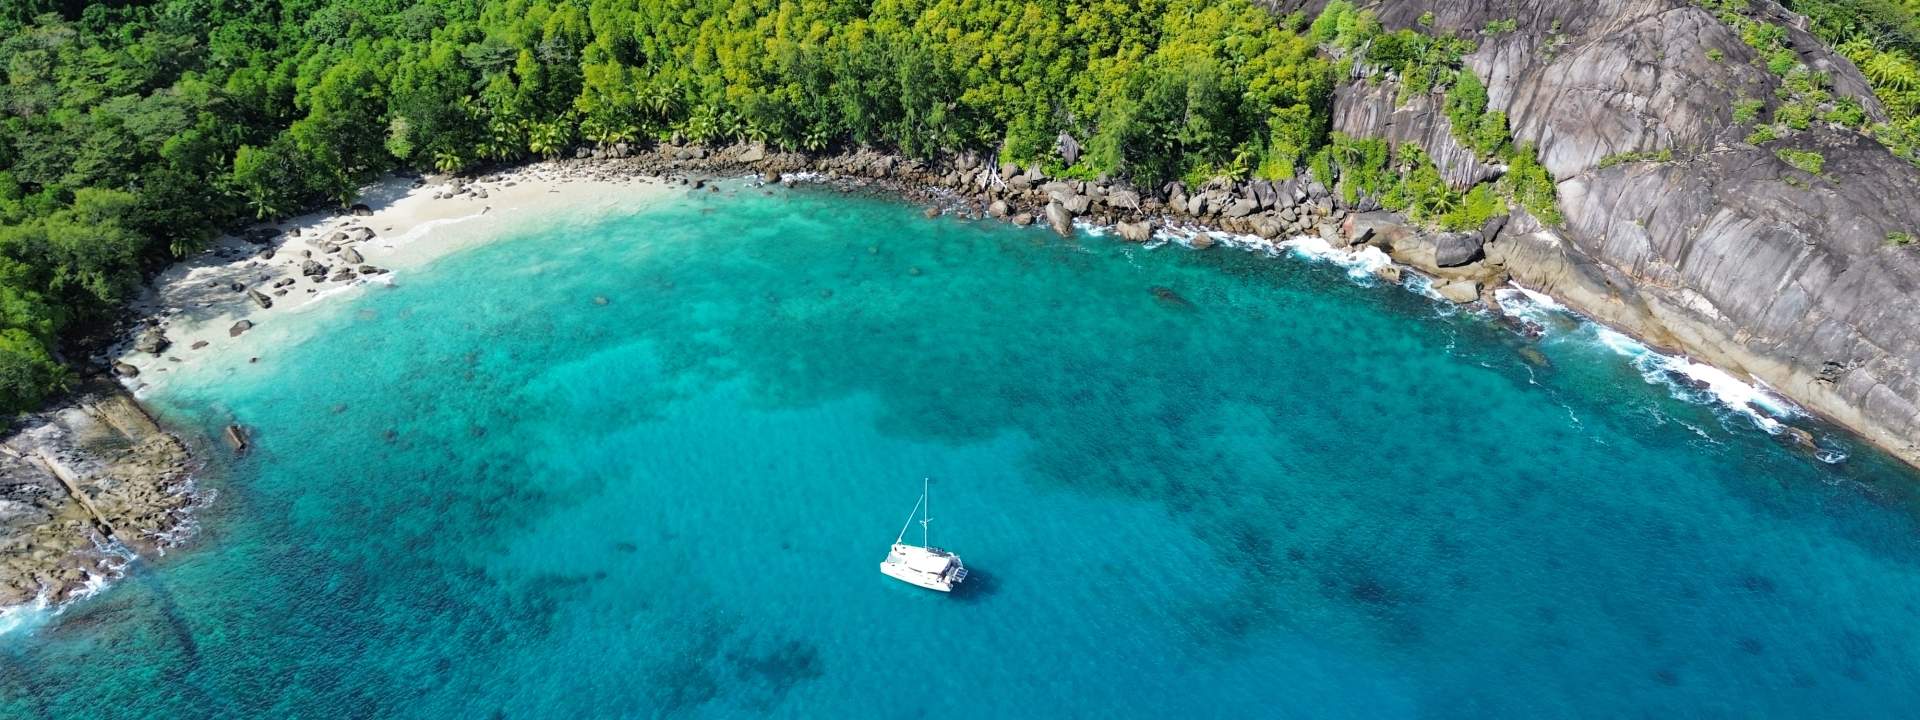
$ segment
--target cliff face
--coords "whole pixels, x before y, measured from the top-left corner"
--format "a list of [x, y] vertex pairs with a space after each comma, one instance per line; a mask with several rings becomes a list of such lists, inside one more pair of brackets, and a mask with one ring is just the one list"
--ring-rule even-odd
[[[1566, 226], [1551, 229], [1519, 217], [1486, 244], [1487, 267], [1559, 296], [1584, 312], [1663, 345], [1755, 378], [1811, 408], [1852, 427], [1911, 462], [1920, 463], [1920, 247], [1894, 247], [1887, 241], [1892, 233], [1920, 233], [1920, 171], [1867, 138], [1821, 125], [1761, 146], [1749, 145], [1732, 109], [1742, 98], [1764, 99], [1771, 117], [1780, 83], [1733, 30], [1689, 0], [1598, 0], [1581, 4], [1548, 0], [1389, 0], [1371, 6], [1388, 29], [1415, 27], [1421, 15], [1432, 13], [1431, 29], [1473, 38], [1480, 47], [1463, 62], [1487, 82], [1492, 109], [1505, 111], [1515, 140], [1535, 144], [1556, 181]], [[1337, 129], [1350, 134], [1420, 141], [1454, 182], [1485, 172], [1467, 155], [1449, 152], [1444, 117], [1431, 98], [1396, 108], [1394, 95], [1355, 84], [1339, 91], [1334, 114]], [[1769, 1], [1753, 2], [1758, 14], [1788, 28], [1788, 42], [1806, 65], [1829, 76], [1835, 97], [1855, 97], [1876, 120], [1884, 114], [1857, 68], [1799, 28], [1799, 19]], [[1818, 176], [1792, 168], [1775, 153], [1780, 149], [1817, 150], [1826, 160]], [[1673, 160], [1602, 164], [1608, 156], [1665, 150]], [[1276, 11], [1317, 13], [1323, 1], [1269, 3]], [[1516, 19], [1518, 31], [1484, 34], [1489, 21]]]

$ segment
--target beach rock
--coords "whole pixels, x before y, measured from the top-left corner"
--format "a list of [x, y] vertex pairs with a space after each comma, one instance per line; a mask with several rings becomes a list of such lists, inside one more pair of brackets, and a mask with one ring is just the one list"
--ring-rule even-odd
[[1444, 298], [1457, 304], [1468, 304], [1474, 302], [1479, 298], [1480, 286], [1478, 282], [1470, 280], [1461, 280], [1435, 285], [1435, 291]]
[[354, 249], [349, 247], [342, 250], [341, 255], [342, 261], [351, 264], [357, 265], [364, 262], [364, 258]]
[[354, 204], [351, 208], [351, 213], [355, 216], [370, 216], [374, 213], [369, 206], [365, 204]]
[[1021, 213], [1014, 215], [1011, 219], [1012, 223], [1022, 227], [1031, 225], [1034, 221], [1033, 215], [1026, 213]]
[[134, 346], [137, 351], [154, 355], [158, 355], [172, 344], [158, 328], [151, 328], [140, 334], [137, 338]]
[[317, 278], [325, 276], [329, 270], [329, 267], [311, 259], [302, 262], [301, 267], [301, 274], [305, 276]]
[[1117, 235], [1127, 242], [1143, 243], [1151, 240], [1154, 227], [1150, 221], [1143, 221], [1139, 222], [1123, 222], [1116, 225]]
[[207, 347], [210, 343], [205, 340], [200, 340], [190, 344], [190, 349], [197, 350]]
[[1070, 166], [1076, 163], [1082, 151], [1081, 145], [1069, 134], [1063, 131], [1056, 137], [1056, 151], [1064, 162]]
[[117, 361], [112, 364], [112, 369], [115, 374], [121, 377], [131, 378], [139, 375], [139, 371], [138, 367], [123, 361]]
[[1273, 240], [1285, 233], [1285, 225], [1278, 218], [1268, 215], [1255, 216], [1250, 222], [1254, 233], [1264, 239]]
[[1010, 213], [1010, 209], [1007, 203], [1002, 200], [994, 200], [988, 207], [988, 213], [991, 217], [998, 218], [1006, 218]]
[[236, 322], [229, 328], [229, 337], [238, 337], [254, 327], [254, 323], [250, 320], [243, 319]]
[[1073, 237], [1072, 214], [1058, 202], [1049, 202], [1045, 209], [1046, 218], [1053, 231], [1063, 237]]

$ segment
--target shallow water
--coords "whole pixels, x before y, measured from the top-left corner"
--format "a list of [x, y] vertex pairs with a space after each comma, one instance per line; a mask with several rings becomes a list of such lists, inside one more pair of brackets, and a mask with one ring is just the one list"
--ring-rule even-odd
[[[1530, 343], [1497, 321], [1317, 263], [1232, 251], [1153, 250], [990, 223], [923, 219], [913, 207], [817, 189], [737, 189], [624, 211], [494, 228], [507, 237], [326, 308], [259, 329], [259, 362], [236, 356], [176, 373], [152, 398], [173, 422], [208, 434], [235, 418], [255, 428], [257, 452], [208, 470], [213, 501], [194, 540], [93, 597], [0, 638], [0, 717], [946, 717], [1057, 716], [1385, 717], [1898, 716], [1920, 702], [1920, 558], [1915, 475], [1847, 437], [1822, 437], [1852, 457], [1834, 466], [1781, 446], [1751, 418], [1634, 364], [1597, 328], [1545, 309], [1546, 339]], [[876, 568], [925, 477], [933, 476], [933, 537], [976, 568], [963, 591], [947, 597], [885, 579]]]

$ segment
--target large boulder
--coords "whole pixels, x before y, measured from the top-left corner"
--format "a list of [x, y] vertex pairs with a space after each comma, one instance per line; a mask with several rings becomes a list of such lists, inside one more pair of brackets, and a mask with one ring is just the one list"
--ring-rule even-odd
[[1057, 202], [1049, 202], [1045, 209], [1045, 214], [1050, 227], [1058, 234], [1063, 237], [1069, 237], [1073, 236], [1072, 215], [1064, 206]]
[[1460, 280], [1436, 284], [1434, 290], [1442, 297], [1457, 304], [1466, 304], [1474, 302], [1480, 297], [1480, 286], [1478, 282], [1471, 280]]
[[1061, 131], [1056, 140], [1056, 151], [1068, 166], [1076, 163], [1082, 151], [1081, 145], [1069, 134]]
[[137, 336], [134, 346], [135, 350], [149, 354], [158, 355], [171, 345], [170, 341], [159, 328], [150, 328]]
[[257, 290], [248, 290], [248, 298], [262, 309], [269, 309], [273, 306], [272, 298], [265, 294]]
[[1143, 243], [1151, 240], [1154, 229], [1153, 224], [1147, 220], [1139, 222], [1121, 222], [1116, 225], [1116, 231], [1120, 238], [1129, 242]]
[[254, 327], [254, 323], [250, 320], [242, 319], [233, 324], [229, 330], [229, 337], [237, 337]]
[[1255, 217], [1250, 221], [1255, 234], [1264, 239], [1272, 240], [1278, 238], [1286, 232], [1285, 224], [1277, 217], [1270, 215], [1260, 215]]
[[364, 258], [353, 247], [347, 247], [342, 250], [341, 255], [341, 259], [347, 263], [357, 265], [364, 262]]
[[1105, 201], [1109, 207], [1130, 210], [1140, 210], [1140, 194], [1132, 190], [1120, 189], [1112, 189], [1106, 194]]
[[328, 267], [314, 260], [309, 259], [302, 262], [301, 267], [301, 274], [308, 277], [319, 278], [324, 277], [328, 271]]
[[1464, 266], [1483, 258], [1483, 239], [1479, 232], [1447, 232], [1437, 235], [1434, 239], [1436, 265], [1443, 268]]

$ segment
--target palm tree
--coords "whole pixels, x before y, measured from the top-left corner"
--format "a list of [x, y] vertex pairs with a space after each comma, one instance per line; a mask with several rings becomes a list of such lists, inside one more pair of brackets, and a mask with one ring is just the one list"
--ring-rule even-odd
[[636, 94], [636, 105], [655, 121], [664, 121], [670, 118], [678, 108], [678, 102], [675, 91], [667, 85], [649, 82], [640, 87]]
[[558, 120], [550, 122], [532, 124], [528, 134], [528, 150], [534, 154], [549, 158], [556, 157], [564, 147], [568, 139], [563, 121]]
[[465, 167], [468, 161], [456, 151], [448, 149], [434, 151], [434, 166], [442, 172], [449, 173], [457, 172]]
[[829, 136], [827, 130], [820, 126], [813, 126], [802, 136], [800, 143], [802, 149], [812, 152], [817, 152], [825, 149], [829, 143]]

